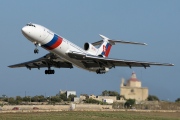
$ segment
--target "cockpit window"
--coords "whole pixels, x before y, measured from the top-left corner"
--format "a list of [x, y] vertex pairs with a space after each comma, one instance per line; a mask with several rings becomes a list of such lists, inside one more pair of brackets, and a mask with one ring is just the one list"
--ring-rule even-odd
[[28, 26], [37, 27], [31, 23], [28, 23], [27, 26]]

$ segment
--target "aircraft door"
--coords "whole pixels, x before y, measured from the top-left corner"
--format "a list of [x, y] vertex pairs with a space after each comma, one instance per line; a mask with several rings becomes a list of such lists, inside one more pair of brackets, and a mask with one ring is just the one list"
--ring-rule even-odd
[[44, 41], [49, 35], [49, 33], [48, 33], [46, 28], [42, 28], [40, 31], [40, 37], [41, 41]]

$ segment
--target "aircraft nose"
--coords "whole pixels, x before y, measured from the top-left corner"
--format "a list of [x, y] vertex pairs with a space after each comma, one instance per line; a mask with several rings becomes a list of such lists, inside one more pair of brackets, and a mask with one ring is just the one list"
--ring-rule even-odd
[[29, 32], [29, 30], [27, 26], [26, 26], [21, 29], [21, 30], [23, 34], [27, 36]]

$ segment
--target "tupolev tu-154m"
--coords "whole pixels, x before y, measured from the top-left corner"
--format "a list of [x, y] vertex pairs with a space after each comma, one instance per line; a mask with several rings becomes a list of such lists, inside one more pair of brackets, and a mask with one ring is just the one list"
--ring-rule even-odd
[[115, 68], [116, 66], [133, 67], [150, 67], [150, 65], [167, 66], [174, 66], [174, 64], [167, 63], [147, 62], [130, 60], [118, 59], [108, 58], [112, 45], [114, 45], [117, 43], [131, 44], [142, 45], [148, 45], [145, 43], [134, 42], [119, 40], [113, 40], [101, 35], [99, 36], [103, 39], [102, 40], [92, 43], [88, 43], [88, 42], [84, 44], [84, 49], [81, 48], [64, 38], [48, 29], [47, 28], [37, 24], [29, 23], [27, 25], [23, 27], [21, 31], [22, 31], [23, 35], [36, 46], [34, 50], [34, 52], [36, 55], [39, 51], [37, 47], [40, 46], [45, 49], [49, 51], [49, 53], [42, 57], [34, 60], [17, 64], [8, 66], [8, 67], [13, 68], [22, 67], [26, 67], [31, 70], [32, 68], [36, 68], [40, 69], [41, 68], [46, 67], [49, 69], [45, 70], [45, 74], [53, 74], [56, 72], [50, 68], [53, 68], [51, 67], [58, 68], [73, 68], [73, 65], [74, 66], [90, 71], [95, 72], [98, 74], [102, 74], [108, 72], [111, 68]]

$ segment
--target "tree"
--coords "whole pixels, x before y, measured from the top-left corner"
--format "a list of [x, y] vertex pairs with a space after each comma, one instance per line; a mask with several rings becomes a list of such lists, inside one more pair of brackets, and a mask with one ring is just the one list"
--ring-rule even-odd
[[22, 100], [21, 96], [16, 96], [16, 100], [18, 101], [22, 101]]
[[63, 101], [67, 101], [67, 97], [65, 93], [63, 94], [61, 94], [60, 97]]
[[106, 91], [103, 91], [101, 95], [104, 96], [116, 96], [117, 100], [120, 100], [120, 94], [118, 92], [114, 91], [110, 91], [104, 90]]
[[25, 102], [31, 102], [31, 97], [30, 96], [26, 96], [21, 99]]
[[32, 102], [38, 102], [38, 96], [33, 96], [31, 99]]
[[120, 94], [118, 92], [114, 91], [109, 91], [109, 96], [118, 96]]
[[70, 94], [68, 97], [69, 102], [70, 101], [74, 101], [74, 97], [78, 97], [76, 95]]
[[125, 103], [124, 105], [128, 108], [131, 108], [135, 103], [135, 99], [128, 99]]
[[99, 104], [102, 102], [91, 98], [89, 98], [85, 100], [85, 103], [88, 103]]
[[13, 105], [17, 103], [16, 102], [14, 98], [12, 97], [8, 98], [8, 100], [9, 104]]
[[109, 92], [106, 90], [102, 92], [102, 96], [109, 96]]
[[34, 102], [46, 102], [48, 100], [42, 95], [38, 96], [35, 96], [31, 98], [31, 101]]
[[42, 95], [38, 96], [39, 100], [38, 98], [38, 102], [46, 102], [48, 100]]
[[22, 102], [22, 98], [20, 96], [16, 96], [16, 101], [15, 99], [16, 103], [16, 104], [20, 104]]
[[106, 91], [103, 91], [101, 95], [104, 96], [118, 96], [120, 94], [118, 92], [114, 91], [110, 91], [104, 90]]
[[178, 98], [174, 101], [176, 102], [180, 102], [180, 98]]
[[153, 95], [149, 95], [147, 99], [149, 100], [147, 101], [159, 101], [159, 98], [157, 96]]
[[51, 101], [54, 102], [61, 102], [61, 100], [60, 96], [51, 96]]

